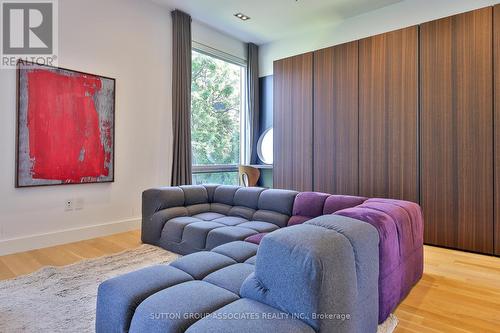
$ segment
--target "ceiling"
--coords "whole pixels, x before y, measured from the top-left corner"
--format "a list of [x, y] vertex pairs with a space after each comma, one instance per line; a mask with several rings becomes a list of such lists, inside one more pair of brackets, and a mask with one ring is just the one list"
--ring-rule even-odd
[[[253, 42], [259, 44], [263, 44], [298, 34], [302, 34], [331, 26], [347, 18], [359, 15], [400, 1], [402, 0], [153, 0], [172, 9], [179, 9], [188, 13], [196, 20], [204, 23], [246, 42]], [[247, 21], [242, 21], [234, 16], [238, 11], [252, 18]]]

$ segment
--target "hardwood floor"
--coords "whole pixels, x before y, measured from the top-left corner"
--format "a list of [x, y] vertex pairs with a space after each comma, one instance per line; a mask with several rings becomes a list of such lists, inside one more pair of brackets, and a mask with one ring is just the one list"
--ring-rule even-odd
[[[500, 258], [474, 254], [428, 246], [425, 246], [425, 264], [424, 277], [395, 312], [400, 321], [396, 333], [412, 332], [421, 333], [456, 332], [460, 333], [473, 332], [500, 332]], [[32, 272], [46, 265], [66, 265], [87, 258], [92, 258], [115, 253], [128, 249], [137, 247], [141, 244], [139, 230], [110, 236], [0, 257], [0, 280], [7, 279]]]
[[104, 237], [40, 249], [19, 253], [4, 256], [0, 256], [0, 280], [7, 279], [33, 272], [44, 266], [61, 266], [71, 264], [83, 259], [95, 258], [119, 252], [137, 247], [141, 245], [140, 236], [140, 231], [138, 230], [108, 236]]
[[458, 332], [472, 332], [477, 333], [500, 332], [500, 258], [463, 252], [428, 246], [425, 246], [425, 254], [424, 275], [422, 279], [398, 308], [396, 314], [400, 321], [396, 333], [411, 332]]

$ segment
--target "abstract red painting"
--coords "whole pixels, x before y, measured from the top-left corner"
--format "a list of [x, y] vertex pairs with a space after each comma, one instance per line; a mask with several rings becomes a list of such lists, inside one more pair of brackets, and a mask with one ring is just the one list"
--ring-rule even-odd
[[18, 65], [18, 105], [17, 168], [16, 187], [50, 185], [114, 182], [114, 126], [115, 104], [115, 80], [111, 78], [59, 68], [20, 61]]

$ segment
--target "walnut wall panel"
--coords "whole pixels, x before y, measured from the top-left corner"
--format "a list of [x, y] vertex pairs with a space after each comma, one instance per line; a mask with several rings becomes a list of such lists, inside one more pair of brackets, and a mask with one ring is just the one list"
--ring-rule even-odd
[[355, 41], [314, 52], [314, 190], [328, 193], [358, 195], [358, 42]]
[[274, 62], [274, 92], [275, 161], [274, 180], [276, 187], [378, 197], [387, 197], [420, 202], [424, 210], [426, 243], [472, 251], [500, 255], [500, 4], [404, 29]]
[[418, 27], [411, 27], [359, 40], [359, 181], [360, 195], [371, 197], [385, 197], [408, 200], [418, 202], [418, 142], [417, 138], [418, 90]]
[[313, 146], [313, 99], [312, 95], [313, 85], [313, 53], [309, 53], [280, 60], [274, 62], [274, 161], [273, 182], [274, 188], [282, 188], [300, 191], [310, 191], [313, 187], [313, 172], [312, 168]]
[[492, 66], [492, 8], [486, 8], [423, 24], [420, 28], [420, 98], [421, 112], [420, 116], [421, 138], [421, 203], [424, 211], [425, 229], [425, 239], [427, 243], [486, 253], [493, 253], [493, 185]]
[[494, 40], [494, 70], [494, 101], [495, 127], [494, 131], [495, 135], [495, 193], [494, 197], [495, 207], [495, 254], [500, 256], [500, 5], [496, 5], [494, 8]]

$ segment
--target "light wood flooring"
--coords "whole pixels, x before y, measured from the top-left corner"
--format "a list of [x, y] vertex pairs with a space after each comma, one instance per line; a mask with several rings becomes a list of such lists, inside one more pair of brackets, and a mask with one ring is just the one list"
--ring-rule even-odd
[[[417, 333], [455, 332], [460, 333], [470, 332], [479, 333], [500, 333], [500, 258], [480, 255], [426, 246], [424, 275], [422, 279], [395, 312], [400, 321], [396, 333], [412, 332]], [[49, 265], [59, 266], [73, 263], [82, 259], [104, 256], [140, 246], [140, 231], [132, 231], [110, 236], [0, 257], [0, 280], [7, 279], [35, 271], [44, 266]]]

